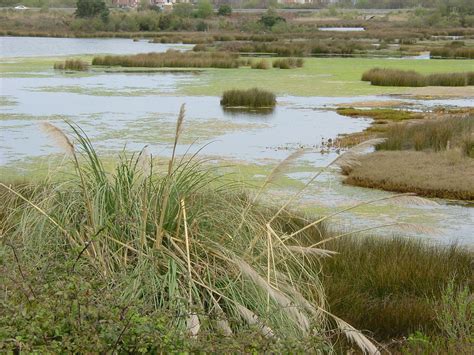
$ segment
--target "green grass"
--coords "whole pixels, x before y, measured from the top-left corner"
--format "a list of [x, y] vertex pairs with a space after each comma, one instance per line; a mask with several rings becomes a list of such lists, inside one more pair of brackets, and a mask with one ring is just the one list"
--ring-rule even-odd
[[[413, 88], [376, 87], [360, 80], [362, 73], [376, 66], [406, 70], [415, 70], [421, 73], [437, 73], [451, 71], [465, 72], [472, 69], [474, 65], [474, 60], [462, 60], [453, 62], [452, 60], [398, 60], [355, 58], [306, 58], [304, 67], [291, 70], [253, 70], [247, 67], [223, 70], [210, 68], [202, 70], [202, 74], [199, 80], [183, 83], [178, 89], [178, 93], [192, 95], [211, 95], [220, 96], [225, 90], [236, 89], [248, 89], [252, 87], [258, 82], [259, 86], [271, 88], [277, 95], [318, 96], [350, 96], [417, 93]], [[29, 76], [37, 76], [50, 69], [58, 58], [17, 58], [10, 60], [0, 61], [0, 74], [10, 77]], [[74, 74], [77, 75], [93, 75], [94, 68], [87, 74]], [[78, 57], [86, 61], [90, 61], [91, 57]], [[131, 70], [143, 70], [140, 68], [127, 68]], [[472, 90], [474, 96], [474, 89], [469, 87], [464, 90]]]
[[[223, 91], [233, 89], [247, 89], [252, 87], [256, 81], [262, 87], [272, 88], [274, 92], [280, 95], [315, 96], [347, 96], [414, 93], [413, 88], [378, 87], [360, 81], [361, 76], [365, 71], [377, 66], [406, 70], [411, 69], [423, 73], [432, 73], [452, 71], [464, 72], [472, 69], [474, 61], [470, 60], [456, 61], [454, 66], [452, 60], [399, 60], [352, 58], [305, 58], [305, 67], [292, 70], [280, 70], [276, 73], [273, 69], [260, 71], [247, 68], [231, 69], [226, 71], [211, 69], [205, 71], [204, 81], [187, 83], [181, 88], [181, 92], [192, 95], [220, 95]], [[474, 96], [474, 88], [465, 88], [472, 91]]]
[[379, 120], [400, 121], [412, 119], [420, 119], [424, 117], [420, 113], [408, 111], [391, 109], [382, 108], [366, 109], [357, 109], [349, 107], [343, 107], [336, 110], [338, 114], [351, 117], [369, 117], [375, 120]]
[[360, 328], [373, 331], [376, 339], [383, 340], [406, 337], [417, 330], [432, 335], [440, 334], [437, 316], [438, 307], [442, 304], [443, 289], [453, 280], [455, 285], [466, 286], [472, 290], [474, 286], [474, 280], [470, 267], [473, 253], [456, 247], [438, 247], [407, 239], [380, 239], [374, 236], [361, 239], [356, 238], [341, 240], [330, 245], [331, 249], [337, 250], [340, 254], [336, 257], [328, 259], [323, 264], [325, 277], [323, 281], [331, 311], [344, 317]]

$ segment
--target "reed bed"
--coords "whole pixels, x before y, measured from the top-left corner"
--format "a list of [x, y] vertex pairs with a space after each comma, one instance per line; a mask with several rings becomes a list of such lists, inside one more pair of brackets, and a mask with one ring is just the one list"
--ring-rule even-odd
[[445, 117], [432, 119], [409, 125], [396, 125], [388, 129], [384, 134], [386, 140], [375, 147], [379, 150], [430, 150], [435, 152], [464, 147], [463, 150], [467, 156], [470, 154], [474, 131], [474, 116], [468, 114], [464, 115], [455, 115], [452, 117]]
[[301, 58], [285, 58], [283, 59], [275, 59], [272, 63], [273, 68], [286, 69], [299, 68], [303, 67], [305, 61]]
[[91, 65], [102, 66], [142, 67], [151, 67], [155, 68], [159, 67], [200, 68], [239, 68], [239, 60], [238, 55], [224, 52], [182, 52], [173, 50], [169, 50], [164, 53], [152, 53], [132, 55], [94, 57]]
[[55, 62], [53, 68], [56, 70], [63, 70], [80, 71], [84, 71], [88, 70], [89, 65], [88, 63], [81, 60], [75, 59], [69, 59], [62, 62]]
[[430, 58], [435, 59], [449, 58], [460, 59], [474, 59], [474, 47], [466, 47], [454, 48], [451, 46], [446, 46], [448, 47], [436, 48], [431, 49], [430, 54]]
[[274, 107], [276, 104], [276, 95], [268, 91], [256, 88], [246, 90], [229, 90], [224, 92], [220, 102], [222, 106], [227, 107], [238, 107], [259, 108], [263, 108]]
[[424, 75], [414, 71], [408, 71], [392, 69], [373, 68], [363, 73], [361, 80], [364, 81], [369, 81], [371, 85], [384, 86], [418, 87], [431, 86], [464, 86], [473, 85], [473, 72], [455, 73], [440, 73]]

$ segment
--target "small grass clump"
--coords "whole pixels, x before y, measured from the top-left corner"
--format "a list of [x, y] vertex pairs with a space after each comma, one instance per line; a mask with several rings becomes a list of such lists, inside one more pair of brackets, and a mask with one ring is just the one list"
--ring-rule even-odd
[[400, 121], [414, 119], [419, 119], [423, 118], [423, 115], [417, 112], [403, 110], [389, 109], [385, 108], [365, 109], [358, 109], [350, 107], [341, 107], [336, 110], [338, 114], [351, 117], [369, 117], [375, 120], [380, 121], [384, 120], [395, 121]]
[[464, 86], [473, 85], [473, 72], [455, 73], [439, 73], [427, 75], [423, 75], [414, 71], [409, 71], [390, 69], [373, 68], [363, 73], [361, 80], [364, 81], [369, 81], [371, 85], [384, 86], [413, 87], [436, 86]]
[[238, 107], [261, 108], [265, 108], [274, 107], [276, 104], [276, 95], [268, 91], [256, 88], [246, 90], [231, 90], [225, 91], [220, 102], [222, 106], [227, 107]]
[[272, 64], [273, 68], [287, 69], [298, 68], [303, 67], [304, 61], [302, 58], [285, 58], [283, 59], [275, 59]]
[[69, 59], [62, 62], [58, 62], [54, 63], [54, 67], [52, 67], [56, 70], [64, 70], [81, 71], [85, 71], [89, 68], [89, 64], [81, 60], [75, 59]]
[[132, 55], [94, 57], [91, 65], [106, 66], [139, 67], [172, 67], [185, 68], [189, 67], [196, 68], [239, 68], [239, 59], [237, 54], [222, 52], [182, 52], [174, 50], [169, 50], [164, 53], [152, 53]]
[[254, 69], [258, 69], [265, 70], [270, 69], [271, 66], [268, 60], [262, 59], [263, 60], [256, 61], [252, 61], [251, 64], [251, 68]]

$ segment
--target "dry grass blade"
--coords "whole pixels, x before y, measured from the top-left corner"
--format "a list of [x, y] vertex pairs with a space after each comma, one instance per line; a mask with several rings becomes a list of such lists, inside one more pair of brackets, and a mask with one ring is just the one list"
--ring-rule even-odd
[[52, 139], [54, 140], [56, 144], [68, 154], [74, 155], [74, 146], [65, 133], [59, 128], [52, 124], [48, 122], [41, 122], [40, 125], [41, 130], [45, 133]]
[[151, 172], [151, 168], [152, 158], [146, 147], [145, 147], [140, 154], [137, 165], [138, 165], [138, 167], [142, 172], [144, 177], [148, 177], [149, 176]]
[[186, 326], [188, 334], [193, 338], [196, 338], [199, 332], [200, 328], [200, 322], [198, 317], [196, 313], [191, 313], [188, 317], [186, 322]]
[[267, 185], [271, 183], [281, 176], [281, 174], [287, 170], [292, 163], [303, 155], [307, 151], [304, 149], [301, 149], [297, 150], [292, 153], [277, 165], [270, 173], [266, 179], [263, 188]]
[[365, 354], [376, 355], [380, 354], [380, 352], [374, 344], [366, 337], [359, 331], [346, 322], [339, 318], [331, 314], [330, 314], [336, 323], [338, 327], [350, 341], [354, 342], [363, 352]]
[[243, 275], [245, 275], [249, 278], [258, 286], [262, 289], [267, 292], [272, 299], [279, 304], [286, 313], [305, 334], [309, 331], [310, 324], [308, 319], [288, 297], [280, 291], [274, 288], [263, 278], [248, 264], [240, 259], [235, 261]]
[[272, 329], [267, 326], [251, 311], [245, 307], [239, 304], [236, 304], [237, 310], [243, 319], [250, 325], [257, 325], [262, 335], [266, 337], [271, 338], [275, 337], [275, 335]]
[[367, 140], [358, 144], [347, 151], [334, 160], [334, 164], [342, 168], [352, 167], [359, 164], [358, 157], [366, 153], [368, 149], [374, 147], [375, 145], [383, 143], [387, 139], [383, 138], [375, 138], [373, 139]]
[[337, 252], [329, 250], [316, 248], [309, 247], [293, 246], [287, 246], [288, 249], [294, 252], [300, 253], [306, 255], [312, 255], [322, 257], [330, 257], [333, 255], [338, 254]]

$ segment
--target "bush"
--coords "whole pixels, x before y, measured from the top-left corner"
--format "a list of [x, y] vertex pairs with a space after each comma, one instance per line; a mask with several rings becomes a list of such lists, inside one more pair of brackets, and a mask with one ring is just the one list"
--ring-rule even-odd
[[231, 6], [227, 4], [223, 4], [222, 6], [221, 4], [218, 10], [218, 15], [221, 16], [230, 16], [232, 13], [232, 8]]
[[305, 61], [301, 58], [286, 58], [284, 59], [278, 59], [274, 60], [272, 64], [273, 68], [288, 69], [290, 69], [298, 67], [302, 67]]
[[274, 107], [276, 104], [276, 97], [273, 93], [263, 90], [256, 88], [246, 90], [233, 90], [225, 91], [220, 102], [222, 106], [229, 107], [242, 107], [259, 108], [263, 108]]
[[69, 59], [63, 62], [58, 62], [54, 64], [54, 69], [59, 70], [66, 70], [81, 71], [85, 71], [87, 70], [89, 65], [85, 62], [80, 60], [73, 59]]
[[265, 70], [270, 69], [270, 64], [268, 60], [262, 59], [263, 60], [256, 61], [252, 61], [251, 64], [251, 68], [254, 69], [261, 69]]

